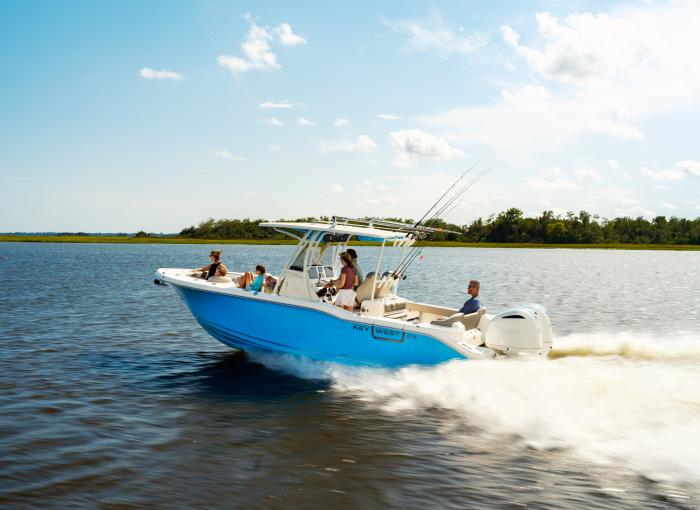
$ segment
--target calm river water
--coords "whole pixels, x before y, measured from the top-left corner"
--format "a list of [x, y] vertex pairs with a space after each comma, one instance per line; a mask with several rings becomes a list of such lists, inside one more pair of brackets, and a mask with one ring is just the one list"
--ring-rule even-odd
[[[539, 361], [454, 362], [431, 368], [411, 367], [396, 371], [342, 367], [273, 357], [249, 360], [220, 344], [198, 326], [173, 290], [151, 284], [157, 267], [189, 267], [206, 264], [210, 246], [30, 244], [0, 243], [0, 505], [4, 508], [336, 508], [493, 508], [592, 509], [696, 508], [700, 507], [700, 252], [479, 249], [427, 249], [399, 291], [409, 298], [457, 306], [464, 301], [466, 279], [481, 279], [483, 300], [491, 312], [519, 302], [540, 302], [550, 311], [555, 331], [555, 357]], [[259, 261], [276, 273], [291, 250], [291, 246], [225, 246], [224, 259], [230, 268], [252, 270]], [[374, 264], [376, 249], [359, 248], [365, 272]]]

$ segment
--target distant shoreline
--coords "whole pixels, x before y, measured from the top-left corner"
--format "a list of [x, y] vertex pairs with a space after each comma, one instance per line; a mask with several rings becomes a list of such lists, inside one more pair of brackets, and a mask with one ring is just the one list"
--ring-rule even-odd
[[[0, 235], [0, 242], [60, 243], [90, 243], [153, 244], [196, 244], [219, 245], [230, 244], [253, 245], [295, 245], [298, 241], [291, 239], [232, 239], [228, 240], [180, 238], [174, 237], [138, 237], [116, 236], [28, 236]], [[524, 243], [476, 243], [441, 241], [433, 241], [423, 244], [427, 247], [508, 248], [579, 249], [647, 250], [686, 251], [700, 251], [700, 245], [637, 244], [616, 243], [610, 244], [546, 244]], [[376, 246], [377, 243], [351, 242], [352, 245], [367, 246]]]

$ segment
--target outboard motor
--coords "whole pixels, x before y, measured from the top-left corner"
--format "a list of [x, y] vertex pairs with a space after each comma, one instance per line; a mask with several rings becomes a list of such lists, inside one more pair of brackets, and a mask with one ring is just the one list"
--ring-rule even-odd
[[552, 346], [551, 324], [546, 310], [540, 305], [522, 305], [505, 311], [491, 318], [485, 335], [486, 346], [504, 354], [515, 354], [526, 353], [540, 355], [546, 355]]

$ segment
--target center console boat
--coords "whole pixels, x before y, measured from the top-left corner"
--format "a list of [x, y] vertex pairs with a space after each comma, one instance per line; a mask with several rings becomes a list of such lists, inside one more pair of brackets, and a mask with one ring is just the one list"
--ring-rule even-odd
[[[267, 280], [275, 283], [259, 293], [239, 288], [236, 274], [204, 280], [192, 269], [162, 268], [157, 270], [155, 283], [172, 286], [185, 303], [198, 323], [212, 336], [230, 347], [250, 352], [273, 352], [353, 365], [395, 367], [413, 364], [432, 365], [455, 359], [475, 360], [526, 354], [544, 357], [552, 347], [552, 335], [549, 317], [543, 306], [530, 304], [518, 306], [494, 315], [482, 310], [465, 316], [455, 309], [411, 301], [397, 294], [407, 260], [416, 254], [415, 242], [430, 229], [393, 222], [333, 218], [330, 222], [273, 222], [260, 224], [293, 237], [300, 241], [277, 277]], [[352, 239], [378, 244], [380, 248], [375, 266], [356, 290], [356, 305], [352, 312], [333, 305], [334, 296], [324, 290], [327, 282], [338, 277], [340, 272], [339, 255]], [[400, 265], [389, 271], [381, 272], [384, 250], [390, 248], [400, 250]]]

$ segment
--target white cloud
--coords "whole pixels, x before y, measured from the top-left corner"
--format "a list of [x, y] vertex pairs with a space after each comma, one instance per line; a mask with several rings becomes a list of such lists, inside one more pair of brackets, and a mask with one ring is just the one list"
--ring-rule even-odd
[[259, 26], [254, 22], [250, 13], [243, 16], [249, 23], [249, 30], [245, 39], [241, 46], [242, 57], [226, 55], [220, 55], [217, 59], [218, 63], [231, 71], [234, 75], [252, 70], [267, 70], [280, 68], [276, 54], [272, 51], [271, 44], [276, 34], [280, 44], [290, 46], [306, 43], [305, 39], [292, 33], [291, 27], [284, 23], [273, 29]]
[[698, 177], [700, 177], [700, 162], [691, 160], [683, 160], [685, 161], [680, 161], [676, 163], [676, 167], [683, 171], [688, 175]]
[[377, 144], [366, 135], [362, 134], [354, 142], [338, 141], [323, 141], [319, 142], [319, 146], [322, 152], [326, 153], [337, 152], [370, 152], [376, 148]]
[[485, 36], [479, 32], [469, 35], [464, 35], [464, 30], [460, 27], [457, 32], [450, 28], [439, 13], [435, 11], [430, 19], [415, 21], [404, 20], [394, 21], [384, 21], [385, 25], [395, 32], [410, 36], [407, 43], [408, 49], [418, 51], [435, 51], [441, 54], [455, 53], [460, 54], [469, 54], [482, 47], [486, 44], [487, 40]]
[[600, 176], [594, 169], [588, 168], [579, 168], [581, 169], [576, 169], [575, 173], [579, 179], [587, 179], [600, 182], [601, 180]]
[[363, 206], [367, 205], [368, 206], [373, 206], [377, 207], [393, 205], [396, 203], [396, 197], [389, 195], [384, 195], [380, 197], [374, 197], [370, 198], [360, 201], [358, 205]]
[[270, 151], [275, 152], [279, 152], [281, 149], [278, 145], [274, 144], [270, 144], [268, 147]]
[[357, 192], [364, 195], [373, 194], [379, 192], [384, 192], [388, 190], [388, 186], [378, 183], [374, 182], [370, 180], [366, 179], [362, 183], [357, 189]]
[[142, 78], [150, 80], [169, 80], [178, 81], [183, 79], [182, 74], [173, 71], [165, 70], [155, 70], [147, 67], [143, 67], [145, 68], [140, 69], [139, 74]]
[[279, 127], [283, 126], [283, 122], [279, 119], [275, 117], [272, 117], [268, 118], [264, 118], [260, 119], [260, 123], [274, 126]]
[[689, 160], [677, 161], [672, 168], [654, 171], [644, 168], [643, 173], [658, 181], [671, 181], [684, 179], [686, 176], [700, 177], [700, 162]]
[[355, 144], [356, 150], [363, 152], [369, 152], [376, 148], [377, 144], [366, 135], [361, 135], [356, 139]]
[[[489, 201], [488, 197], [482, 195], [478, 195], [476, 196], [470, 196], [469, 200], [469, 204], [487, 204], [490, 202]], [[463, 204], [458, 207], [463, 207], [467, 208], [467, 204]]]
[[381, 114], [377, 114], [376, 117], [382, 120], [390, 121], [399, 120], [401, 119], [401, 117], [391, 114], [383, 113]]
[[[358, 207], [380, 207], [394, 205], [397, 201], [395, 197], [387, 193], [390, 188], [386, 185], [367, 179], [366, 178], [356, 190], [362, 197], [357, 203]], [[396, 186], [392, 185], [390, 189], [396, 189]]]
[[287, 23], [282, 23], [274, 29], [280, 43], [285, 46], [290, 46], [305, 45], [307, 42], [305, 38], [293, 33], [291, 26]]
[[246, 161], [244, 157], [237, 156], [228, 150], [224, 149], [220, 149], [212, 151], [214, 155], [222, 159], [233, 161]]
[[616, 216], [620, 217], [627, 216], [632, 217], [642, 215], [640, 216], [653, 217], [657, 216], [656, 212], [641, 205], [635, 205], [625, 208], [616, 208], [615, 211]]
[[271, 51], [270, 42], [272, 35], [267, 28], [256, 25], [249, 16], [247, 16], [250, 26], [246, 39], [241, 45], [241, 49], [244, 56], [243, 58], [235, 56], [221, 55], [217, 58], [219, 64], [229, 69], [232, 73], [236, 74], [255, 69], [272, 69], [279, 68], [276, 55]]
[[395, 153], [393, 165], [398, 166], [412, 166], [422, 159], [447, 160], [459, 157], [463, 155], [462, 151], [453, 147], [445, 140], [417, 129], [402, 130], [391, 133], [391, 138]]
[[652, 217], [656, 216], [656, 212], [647, 208], [641, 201], [632, 196], [632, 191], [627, 189], [623, 189], [616, 187], [608, 187], [600, 190], [590, 198], [597, 200], [608, 207], [612, 204], [620, 204], [612, 210], [616, 216], [636, 216], [640, 215], [648, 217]]
[[447, 132], [450, 140], [490, 145], [498, 150], [514, 150], [542, 145], [549, 146], [561, 142], [569, 137], [586, 131], [600, 133], [623, 139], [642, 139], [642, 133], [638, 128], [616, 114], [614, 106], [606, 102], [583, 102], [571, 97], [555, 97], [546, 87], [527, 85], [516, 89], [502, 91], [500, 100], [491, 106], [462, 107], [431, 115], [423, 116], [418, 119], [422, 125]]
[[349, 119], [340, 117], [342, 118], [336, 118], [333, 124], [334, 127], [341, 127], [350, 125], [350, 123]]
[[531, 188], [540, 190], [553, 191], [575, 190], [580, 188], [574, 181], [565, 178], [562, 171], [558, 167], [554, 167], [539, 172], [533, 176], [525, 178], [527, 185]]
[[660, 207], [671, 210], [675, 210], [679, 208], [678, 207], [670, 203], [666, 202], [659, 205], [662, 206]]
[[343, 193], [344, 191], [343, 187], [339, 184], [335, 183], [332, 183], [331, 186], [331, 191], [335, 193]]
[[503, 40], [515, 50], [515, 55], [524, 62], [530, 71], [528, 84], [520, 84], [506, 90], [491, 105], [456, 108], [418, 119], [427, 127], [440, 130], [448, 139], [489, 145], [499, 150], [510, 150], [555, 145], [570, 137], [583, 133], [595, 133], [624, 140], [640, 140], [643, 136], [641, 119], [687, 107], [700, 103], [700, 61], [697, 57], [700, 35], [696, 20], [700, 18], [700, 1], [662, 3], [657, 6], [630, 6], [612, 10], [607, 14], [578, 13], [560, 19], [544, 12], [536, 16], [535, 34], [525, 42], [513, 28], [504, 26], [501, 31]]
[[273, 101], [269, 101], [261, 102], [258, 106], [263, 109], [288, 109], [294, 107], [299, 103], [293, 103], [287, 100], [279, 101]]
[[510, 26], [501, 26], [501, 33], [505, 42], [512, 46], [521, 57], [525, 59], [532, 71], [544, 78], [567, 83], [581, 84], [582, 82], [613, 79], [620, 73], [645, 65], [650, 55], [646, 43], [642, 39], [643, 32], [634, 27], [626, 26], [625, 20], [604, 14], [576, 13], [568, 16], [561, 22], [547, 11], [536, 14], [539, 35], [543, 42], [541, 49], [520, 44], [519, 36]]
[[607, 162], [609, 167], [612, 169], [616, 169], [620, 166], [618, 162], [612, 159], [609, 159]]
[[696, 21], [700, 12], [700, 4], [696, 2], [673, 2], [653, 8], [645, 7], [620, 10], [610, 14], [574, 13], [561, 20], [544, 11], [536, 16], [539, 40], [530, 46], [520, 44], [516, 33], [509, 27], [502, 27], [503, 37], [527, 63], [532, 72], [547, 80], [573, 84], [589, 93], [600, 92], [607, 94], [618, 90], [611, 96], [621, 100], [618, 104], [621, 115], [632, 114], [634, 109], [656, 108], [655, 102], [672, 103], [694, 98], [700, 79], [700, 64], [695, 56], [700, 40]]
[[300, 126], [315, 126], [317, 123], [307, 118], [301, 117], [297, 117], [297, 124]]

